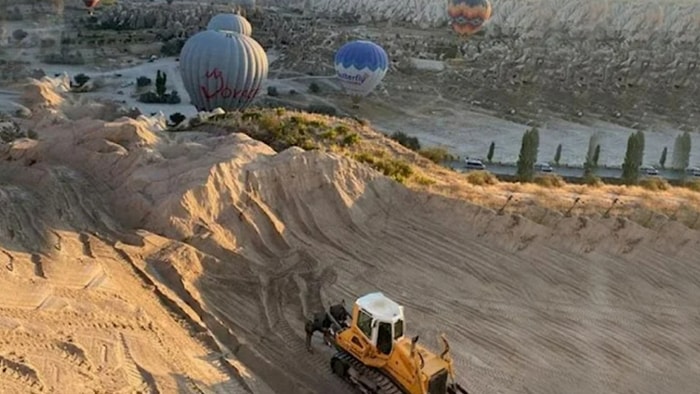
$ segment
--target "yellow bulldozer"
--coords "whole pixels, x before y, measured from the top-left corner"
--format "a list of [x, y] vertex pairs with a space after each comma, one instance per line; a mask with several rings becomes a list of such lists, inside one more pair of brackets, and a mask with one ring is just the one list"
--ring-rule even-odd
[[418, 344], [418, 336], [411, 338], [405, 336], [404, 308], [378, 291], [364, 295], [356, 300], [350, 313], [340, 304], [332, 306], [329, 311], [315, 316], [313, 320], [306, 322], [307, 344], [311, 352], [310, 339], [314, 331], [323, 331], [327, 344], [335, 347], [337, 351], [331, 358], [330, 365], [332, 372], [347, 381], [362, 393], [387, 394], [467, 394], [466, 390], [454, 380], [453, 362], [449, 356], [449, 345], [444, 335], [440, 336], [445, 347], [439, 355]]

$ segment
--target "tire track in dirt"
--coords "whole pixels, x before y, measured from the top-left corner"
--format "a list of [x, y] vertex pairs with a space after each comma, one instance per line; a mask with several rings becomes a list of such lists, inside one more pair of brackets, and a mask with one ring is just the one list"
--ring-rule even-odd
[[[252, 298], [246, 301], [242, 300], [235, 303], [241, 305], [256, 305], [263, 314], [268, 333], [272, 336], [263, 336], [258, 344], [257, 349], [279, 365], [283, 365], [296, 371], [293, 375], [296, 379], [301, 379], [298, 384], [286, 385], [288, 391], [291, 386], [301, 390], [301, 380], [304, 387], [319, 387], [319, 382], [324, 382], [325, 390], [337, 391], [337, 382], [333, 381], [332, 385], [328, 385], [328, 374], [317, 375], [320, 367], [323, 372], [328, 369], [328, 360], [311, 357], [306, 350], [304, 342], [288, 323], [281, 302], [285, 302], [282, 295], [286, 286], [293, 283], [293, 276], [302, 276], [313, 275], [318, 264], [313, 256], [309, 255], [303, 251], [297, 255], [289, 255], [293, 259], [291, 265], [260, 276], [257, 283], [252, 285], [258, 292], [251, 294]], [[216, 294], [215, 299], [225, 300], [236, 295], [230, 293], [230, 285], [217, 291], [207, 293]], [[220, 310], [220, 318], [226, 321], [230, 321], [226, 316], [236, 311]], [[212, 305], [225, 305], [227, 304], [212, 300]], [[291, 367], [288, 362], [293, 359], [297, 363]], [[249, 335], [256, 336], [263, 333], [249, 332]], [[289, 369], [283, 373], [290, 376]], [[318, 291], [312, 287], [311, 293]], [[261, 371], [253, 371], [265, 376]], [[280, 379], [271, 377], [272, 381]], [[299, 367], [300, 362], [304, 367]]]
[[0, 347], [4, 345], [10, 348], [15, 348], [39, 350], [43, 352], [53, 352], [57, 354], [76, 368], [86, 375], [95, 378], [93, 371], [94, 367], [87, 357], [84, 350], [74, 343], [70, 342], [73, 339], [62, 340], [55, 337], [38, 333], [29, 333], [24, 331], [12, 330], [1, 330], [0, 335], [3, 337], [0, 340]]
[[33, 392], [35, 391], [44, 392], [45, 387], [36, 370], [22, 361], [15, 361], [4, 356], [0, 356], [0, 373], [13, 378], [17, 381], [25, 385], [27, 389]]
[[[280, 344], [288, 349], [285, 355], [285, 360], [278, 360], [294, 371], [296, 377], [302, 377], [307, 387], [313, 387], [315, 392], [338, 392], [338, 384], [330, 372], [329, 361], [317, 354], [308, 354], [304, 340], [291, 327], [285, 316], [283, 304], [284, 298], [280, 288], [280, 281], [287, 278], [280, 278], [270, 281], [264, 276], [261, 280], [261, 299], [268, 322], [269, 327], [278, 339]], [[295, 360], [294, 366], [289, 365], [289, 359]]]
[[[226, 327], [221, 321], [211, 314], [203, 309], [190, 293], [185, 289], [182, 283], [177, 284], [170, 280], [166, 284], [194, 311], [204, 323], [207, 330], [196, 333], [194, 336], [202, 346], [218, 353], [222, 350], [214, 338], [217, 338], [228, 347], [230, 351], [237, 352], [240, 348], [241, 344], [238, 339], [231, 334], [230, 327]], [[252, 388], [248, 385], [249, 381], [242, 377], [239, 371], [223, 356], [219, 356], [210, 360], [210, 364], [216, 368], [219, 372], [230, 381], [220, 384], [221, 388], [230, 393], [247, 393], [254, 392]], [[168, 350], [171, 348], [161, 343], [164, 349]], [[235, 381], [232, 377], [238, 378]]]
[[[463, 276], [465, 271], [475, 277], [482, 283], [491, 286], [495, 285], [506, 294], [519, 296], [518, 297], [532, 300], [533, 296], [527, 286], [518, 286], [517, 283], [525, 283], [519, 277], [519, 273], [513, 273], [513, 267], [523, 266], [523, 261], [511, 254], [507, 254], [482, 243], [464, 240], [463, 244], [451, 240], [451, 234], [442, 234], [438, 228], [428, 222], [415, 223], [411, 220], [403, 219], [398, 221], [392, 227], [400, 230], [388, 233], [395, 241], [396, 246], [406, 247], [410, 245], [421, 252], [423, 256], [422, 264], [428, 261], [434, 261], [444, 255], [443, 264], [439, 264], [443, 271], [448, 268], [453, 270], [454, 275]], [[472, 256], [469, 261], [464, 262], [464, 256]], [[448, 262], [461, 262], [458, 267]]]
[[[116, 246], [111, 246], [108, 242], [101, 248], [107, 251], [112, 250], [117, 258], [125, 262], [130, 269], [140, 280], [142, 285], [148, 286], [156, 301], [163, 305], [168, 317], [173, 320], [191, 334], [191, 338], [202, 347], [213, 351], [220, 352], [220, 348], [210, 335], [208, 330], [192, 319], [172, 300], [162, 293], [148, 275], [140, 269], [125, 251]], [[163, 333], [155, 326], [148, 322], [148, 326], [140, 325], [141, 333], [152, 337], [173, 365], [183, 374], [191, 372], [190, 367], [185, 367], [180, 363], [181, 355], [175, 354], [167, 343], [173, 343], [172, 339], [165, 340]], [[211, 365], [230, 380], [222, 385], [228, 393], [248, 393], [251, 391], [233, 383], [241, 380], [240, 376], [231, 374], [238, 371], [230, 367], [227, 360], [217, 360]], [[93, 253], [96, 248], [92, 245], [89, 235], [83, 244], [87, 244], [84, 250], [89, 248]], [[111, 268], [112, 273], [122, 277], [125, 273], [119, 273]], [[140, 301], [148, 304], [148, 300]], [[106, 242], [100, 239], [101, 244]], [[147, 309], [152, 312], [152, 308]]]
[[125, 372], [127, 380], [132, 387], [133, 388], [141, 392], [146, 391], [151, 394], [158, 394], [160, 393], [155, 383], [153, 376], [147, 371], [142, 368], [134, 359], [131, 353], [131, 350], [126, 338], [123, 333], [119, 333], [120, 346], [121, 350], [121, 366]]
[[[468, 261], [458, 265], [449, 263], [451, 261], [464, 261], [464, 254], [460, 254], [458, 250], [442, 250], [437, 255], [433, 252], [438, 241], [431, 237], [422, 238], [410, 232], [406, 233], [400, 230], [393, 233], [386, 234], [386, 242], [392, 247], [399, 247], [404, 250], [409, 251], [415, 262], [412, 267], [428, 266], [435, 268], [425, 274], [435, 275], [442, 273], [451, 278], [460, 278], [465, 283], [470, 283], [466, 279], [470, 276], [477, 280], [480, 285], [498, 289], [506, 297], [516, 296], [519, 298], [528, 299], [528, 291], [517, 286], [519, 274], [504, 275], [505, 268], [493, 261], [493, 257], [480, 259], [477, 246], [471, 249], [470, 254], [473, 258]], [[487, 262], [494, 264], [483, 264]]]
[[[228, 330], [214, 328], [214, 333], [209, 328], [203, 327], [195, 321], [172, 300], [168, 296], [161, 292], [148, 275], [139, 269], [127, 253], [115, 246], [112, 247], [122, 259], [129, 264], [139, 278], [145, 283], [152, 287], [153, 293], [177, 321], [182, 325], [191, 333], [205, 333], [218, 337], [218, 340], [232, 348], [236, 348], [239, 342]], [[247, 393], [251, 390], [245, 388], [242, 378], [235, 368], [225, 368], [221, 365], [215, 366], [218, 370], [227, 374], [232, 381], [228, 386], [232, 393]], [[210, 349], [213, 345], [217, 352], [221, 351], [216, 342], [208, 340], [202, 343]], [[227, 360], [218, 360], [223, 364], [228, 365]], [[162, 342], [161, 344], [163, 348], [168, 348]], [[208, 320], [209, 325], [213, 323], [213, 320]], [[234, 341], [234, 346], [231, 346], [232, 340]], [[232, 384], [237, 381], [239, 385]], [[199, 335], [200, 341], [203, 336]], [[229, 334], [221, 337], [225, 333]]]
[[[367, 240], [366, 234], [361, 233], [356, 225], [350, 221], [347, 226], [336, 228], [332, 235], [327, 234], [319, 224], [309, 205], [302, 201], [297, 203], [296, 206], [302, 212], [294, 212], [299, 218], [300, 222], [305, 223], [306, 227], [313, 229], [313, 232], [309, 233], [294, 231], [294, 235], [298, 238], [304, 240], [304, 243], [309, 243], [315, 246], [320, 246], [327, 250], [340, 251], [342, 255], [350, 256], [355, 262], [364, 266], [364, 268], [371, 268], [375, 265], [367, 262], [356, 251], [376, 248], [376, 246]], [[358, 243], [355, 244], [357, 250], [352, 250], [348, 247], [344, 245], [347, 239], [356, 239]], [[294, 211], [293, 208], [288, 211]], [[343, 216], [348, 215], [345, 212]], [[297, 223], [296, 221], [290, 223]]]

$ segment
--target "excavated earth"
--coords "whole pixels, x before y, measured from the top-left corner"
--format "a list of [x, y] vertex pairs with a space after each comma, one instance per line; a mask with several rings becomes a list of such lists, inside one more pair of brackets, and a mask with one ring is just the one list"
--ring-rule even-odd
[[43, 392], [342, 393], [349, 389], [330, 374], [326, 352], [307, 353], [304, 348], [303, 318], [340, 299], [350, 300], [377, 289], [406, 306], [407, 331], [435, 350], [440, 331], [450, 339], [460, 381], [472, 393], [694, 393], [700, 385], [700, 234], [670, 220], [659, 230], [648, 230], [621, 218], [551, 217], [540, 226], [518, 215], [502, 215], [464, 202], [410, 190], [361, 164], [335, 154], [292, 148], [277, 154], [269, 147], [242, 134], [215, 136], [204, 133], [162, 132], [163, 121], [157, 118], [124, 118], [111, 122], [74, 115], [79, 110], [45, 81], [32, 83], [22, 97], [35, 115], [18, 121], [37, 132], [38, 140], [22, 139], [0, 147], [0, 385], [5, 393]]

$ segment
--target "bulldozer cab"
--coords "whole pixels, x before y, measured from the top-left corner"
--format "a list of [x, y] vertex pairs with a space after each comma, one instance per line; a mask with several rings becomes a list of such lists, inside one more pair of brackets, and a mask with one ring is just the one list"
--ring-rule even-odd
[[376, 349], [380, 356], [388, 357], [393, 350], [395, 340], [404, 336], [404, 317], [403, 308], [396, 303], [385, 296], [381, 293], [370, 293], [360, 298], [356, 301], [354, 313], [354, 320], [359, 330]]

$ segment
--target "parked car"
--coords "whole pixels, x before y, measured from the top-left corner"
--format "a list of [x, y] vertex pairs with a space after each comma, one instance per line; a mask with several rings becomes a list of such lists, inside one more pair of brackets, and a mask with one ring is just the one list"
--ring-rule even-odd
[[534, 166], [535, 171], [547, 173], [549, 173], [553, 172], [553, 169], [549, 164], [545, 163], [536, 163]]
[[473, 159], [465, 159], [466, 168], [469, 169], [483, 170], [487, 168], [486, 167], [481, 160]]
[[700, 177], [700, 168], [696, 167], [687, 167], [685, 171], [686, 175], [689, 176]]
[[659, 174], [658, 170], [655, 168], [651, 166], [642, 166], [640, 167], [640, 171], [643, 175], [652, 176], [658, 176]]

